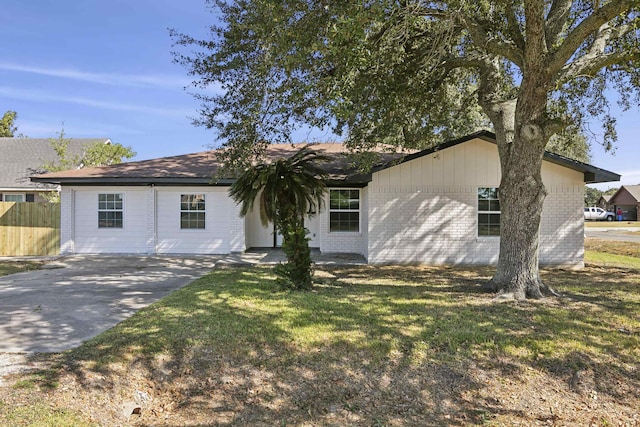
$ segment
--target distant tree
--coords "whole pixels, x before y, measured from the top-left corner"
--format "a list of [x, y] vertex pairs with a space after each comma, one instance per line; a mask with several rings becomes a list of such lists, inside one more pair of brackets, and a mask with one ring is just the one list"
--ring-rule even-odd
[[614, 195], [619, 189], [619, 187], [613, 187], [608, 189], [603, 192], [603, 195]]
[[326, 187], [325, 182], [326, 174], [317, 167], [317, 163], [328, 159], [324, 156], [319, 154], [307, 145], [302, 148], [291, 157], [277, 160], [271, 163], [264, 163], [248, 168], [241, 174], [230, 188], [229, 193], [233, 200], [241, 204], [241, 215], [246, 216], [253, 207], [257, 198], [261, 222], [265, 226], [270, 222], [274, 223], [278, 232], [283, 236], [283, 250], [287, 257], [287, 263], [278, 265], [275, 270], [283, 287], [295, 290], [311, 289], [312, 285], [311, 256], [308, 244], [307, 231], [304, 226], [304, 218], [310, 210], [318, 212], [323, 202]]
[[603, 194], [604, 193], [596, 188], [592, 188], [587, 186], [585, 186], [585, 192], [584, 197], [585, 207], [587, 207], [596, 206], [598, 201]]
[[578, 132], [562, 132], [551, 137], [547, 145], [546, 150], [550, 152], [562, 155], [571, 159], [577, 160], [584, 163], [588, 163], [591, 161], [590, 146], [586, 137], [582, 134]]
[[14, 137], [14, 135], [17, 130], [17, 126], [15, 126], [15, 121], [17, 117], [17, 113], [14, 111], [7, 111], [4, 115], [0, 121], [0, 137]]
[[[47, 161], [42, 164], [41, 168], [49, 172], [54, 172], [89, 167], [104, 166], [121, 163], [126, 159], [133, 158], [136, 154], [131, 147], [127, 147], [120, 144], [106, 144], [102, 141], [98, 140], [94, 143], [86, 147], [82, 153], [78, 154], [73, 154], [69, 153], [70, 138], [66, 138], [63, 128], [58, 134], [58, 138], [50, 138], [50, 143], [57, 156], [57, 161]], [[43, 193], [42, 196], [51, 202], [59, 202], [59, 193]]]
[[52, 172], [89, 167], [104, 166], [121, 163], [126, 159], [134, 157], [137, 154], [129, 147], [124, 146], [120, 144], [106, 144], [102, 141], [96, 140], [96, 142], [86, 147], [82, 153], [73, 155], [68, 152], [69, 145], [72, 138], [66, 138], [63, 128], [58, 134], [58, 138], [50, 138], [50, 143], [58, 158], [57, 161], [47, 161], [42, 165], [42, 169]]

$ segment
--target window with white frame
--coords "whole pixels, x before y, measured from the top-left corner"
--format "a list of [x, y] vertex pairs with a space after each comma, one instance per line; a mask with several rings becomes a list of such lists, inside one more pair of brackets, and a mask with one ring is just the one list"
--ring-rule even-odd
[[102, 193], [98, 195], [98, 228], [123, 228], [123, 195], [119, 193]]
[[25, 202], [25, 194], [3, 194], [3, 201], [8, 202]]
[[360, 232], [360, 189], [332, 189], [328, 192], [330, 196], [329, 209], [330, 225], [329, 232]]
[[205, 199], [205, 194], [182, 194], [180, 202], [180, 229], [205, 229], [205, 216], [206, 212]]
[[478, 236], [500, 236], [500, 218], [501, 214], [500, 209], [500, 203], [498, 197], [498, 188], [478, 188]]

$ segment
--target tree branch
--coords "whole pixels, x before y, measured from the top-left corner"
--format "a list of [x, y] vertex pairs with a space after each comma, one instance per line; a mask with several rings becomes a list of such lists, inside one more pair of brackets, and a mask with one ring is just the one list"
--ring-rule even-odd
[[465, 15], [459, 16], [463, 20], [465, 28], [469, 31], [469, 34], [473, 40], [474, 44], [487, 52], [502, 56], [518, 66], [518, 67], [522, 67], [524, 63], [523, 51], [518, 48], [515, 42], [504, 42], [489, 36], [489, 31], [482, 25], [478, 22]]
[[640, 5], [640, 0], [612, 0], [594, 12], [586, 18], [572, 30], [569, 33], [563, 42], [553, 54], [549, 63], [549, 71], [553, 74], [559, 72], [580, 47], [587, 38], [589, 36], [600, 29], [603, 25], [620, 15], [639, 5]]
[[608, 23], [604, 23], [599, 29], [587, 52], [570, 63], [565, 65], [559, 73], [558, 81], [563, 82], [568, 81], [580, 75], [585, 75], [594, 76], [600, 69], [614, 64], [631, 60], [637, 57], [638, 51], [614, 52], [606, 52], [607, 46], [611, 40], [615, 40], [627, 33], [633, 28], [631, 25], [622, 25], [613, 29]]
[[511, 38], [516, 47], [523, 53], [526, 46], [526, 43], [524, 38], [512, 3], [507, 2], [506, 9], [508, 24], [508, 29], [510, 33]]
[[573, 2], [572, 0], [555, 0], [552, 4], [551, 8], [547, 16], [545, 29], [546, 35], [547, 48], [551, 50], [556, 42], [559, 35], [562, 31], [570, 13]]
[[525, 26], [526, 48], [524, 54], [524, 60], [528, 69], [535, 64], [543, 65], [540, 59], [546, 57], [547, 49], [544, 29], [545, 25], [544, 16], [544, 2], [541, 0], [531, 0], [525, 2], [524, 9], [526, 22]]
[[622, 63], [629, 62], [640, 61], [640, 51], [628, 52], [602, 53], [600, 55], [591, 57], [587, 60], [581, 61], [579, 60], [568, 65], [561, 73], [558, 79], [558, 84], [562, 84], [580, 76], [584, 76], [593, 77], [600, 70], [606, 67]]

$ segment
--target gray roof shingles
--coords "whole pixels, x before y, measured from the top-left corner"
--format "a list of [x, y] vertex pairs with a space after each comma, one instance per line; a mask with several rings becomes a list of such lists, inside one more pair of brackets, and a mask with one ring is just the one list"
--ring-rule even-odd
[[624, 188], [630, 193], [632, 197], [636, 199], [636, 201], [640, 202], [640, 185], [624, 185]]
[[[46, 172], [40, 167], [46, 162], [58, 162], [58, 157], [51, 145], [51, 138], [16, 138], [0, 137], [0, 189], [34, 190], [43, 190], [55, 188], [57, 186], [40, 182], [34, 182], [30, 181], [30, 176]], [[99, 142], [107, 142], [108, 138], [70, 138], [68, 150], [69, 156], [81, 155], [86, 146]]]

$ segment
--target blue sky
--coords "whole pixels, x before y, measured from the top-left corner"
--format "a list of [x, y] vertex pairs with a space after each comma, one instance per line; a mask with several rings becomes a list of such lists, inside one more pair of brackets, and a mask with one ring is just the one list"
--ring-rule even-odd
[[[9, 109], [18, 112], [18, 132], [30, 137], [54, 137], [64, 127], [67, 137], [107, 137], [118, 143], [132, 147], [137, 153], [137, 160], [201, 151], [216, 143], [213, 131], [193, 126], [190, 118], [197, 115], [198, 102], [183, 88], [191, 82], [185, 70], [172, 62], [172, 42], [167, 28], [174, 28], [197, 37], [206, 35], [208, 25], [215, 19], [203, 0], [74, 0], [3, 0], [0, 25], [0, 115]], [[614, 156], [595, 145], [592, 150], [594, 165], [623, 174], [621, 184], [640, 184], [640, 110], [636, 107], [625, 113], [618, 113], [619, 141]], [[296, 140], [312, 136], [301, 131]], [[597, 186], [604, 189], [618, 184], [611, 183]]]

